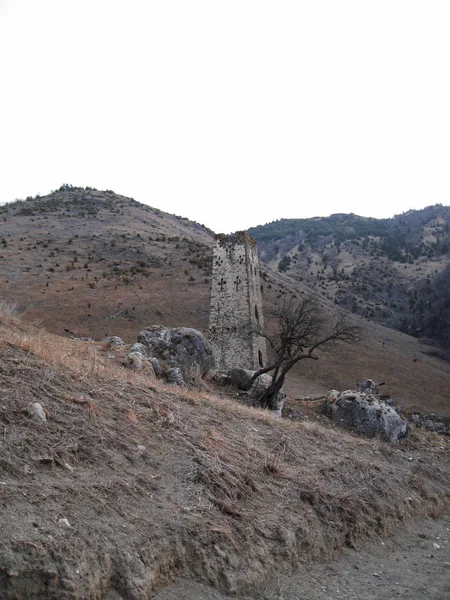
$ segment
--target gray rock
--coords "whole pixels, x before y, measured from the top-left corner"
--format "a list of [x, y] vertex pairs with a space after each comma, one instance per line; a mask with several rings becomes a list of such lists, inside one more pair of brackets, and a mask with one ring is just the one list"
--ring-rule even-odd
[[[259, 406], [259, 400], [262, 394], [272, 383], [272, 376], [266, 373], [259, 376], [252, 382], [254, 376], [256, 371], [247, 370], [245, 369], [234, 368], [223, 374], [232, 385], [234, 385], [237, 389], [247, 391], [247, 401], [252, 406]], [[282, 388], [278, 394], [273, 406], [273, 412], [280, 416], [286, 395], [286, 394]]]
[[129, 352], [126, 357], [125, 361], [127, 366], [128, 366], [137, 370], [142, 370], [143, 366], [143, 363], [145, 359], [144, 355], [139, 352], [135, 351], [133, 352]]
[[[248, 394], [251, 401], [253, 405], [257, 405], [260, 397], [265, 390], [269, 388], [272, 383], [272, 376], [266, 373], [259, 376], [253, 383], [249, 390]], [[282, 389], [278, 393], [272, 407], [272, 412], [277, 415], [281, 417], [281, 413], [284, 403], [284, 401], [287, 395], [282, 387]]]
[[146, 356], [147, 354], [147, 348], [145, 345], [138, 342], [135, 342], [130, 348], [129, 353], [135, 352], [139, 352], [143, 355]]
[[182, 371], [184, 379], [191, 380], [198, 376], [205, 376], [214, 364], [210, 344], [199, 331], [191, 328], [169, 328], [159, 325], [147, 328], [138, 334], [138, 342], [146, 347], [147, 355], [154, 357], [172, 368], [179, 367]]
[[[140, 352], [135, 351], [128, 353], [124, 361], [125, 365], [136, 370], [144, 371], [151, 375], [156, 376], [156, 372], [151, 359], [147, 358]], [[160, 374], [160, 367], [159, 372]]]
[[185, 383], [181, 369], [178, 367], [174, 367], [167, 372], [166, 381], [167, 383], [175, 385], [183, 386], [186, 384]]
[[161, 365], [160, 364], [157, 358], [153, 357], [150, 357], [146, 360], [152, 365], [154, 372], [157, 377], [161, 377], [162, 371]]
[[332, 389], [325, 398], [324, 411], [333, 421], [352, 427], [357, 431], [369, 437], [379, 435], [387, 441], [394, 442], [409, 435], [409, 426], [405, 419], [391, 407], [372, 395], [352, 390], [348, 390], [341, 393]]
[[125, 343], [120, 337], [116, 336], [109, 336], [111, 337], [106, 337], [102, 342], [110, 346], [123, 346], [126, 344]]
[[255, 371], [239, 368], [234, 368], [229, 370], [226, 374], [229, 378], [232, 385], [241, 390], [249, 390], [252, 385], [252, 379], [255, 373]]
[[35, 421], [41, 423], [46, 421], [46, 414], [41, 404], [36, 402], [37, 403], [31, 403], [28, 407], [28, 411], [29, 413]]

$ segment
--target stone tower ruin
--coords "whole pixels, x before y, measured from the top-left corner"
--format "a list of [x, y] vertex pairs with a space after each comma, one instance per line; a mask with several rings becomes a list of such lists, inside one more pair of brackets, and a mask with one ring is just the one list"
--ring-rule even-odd
[[263, 327], [263, 317], [259, 265], [256, 243], [246, 232], [239, 232], [230, 236], [220, 235], [216, 236], [216, 243], [213, 252], [213, 266], [211, 286], [209, 336], [217, 369], [226, 370], [235, 367], [256, 370], [267, 364], [266, 340], [257, 334], [256, 329]]

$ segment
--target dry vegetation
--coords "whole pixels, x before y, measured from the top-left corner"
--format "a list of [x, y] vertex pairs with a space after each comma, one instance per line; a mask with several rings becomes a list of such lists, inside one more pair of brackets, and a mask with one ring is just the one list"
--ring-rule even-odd
[[[147, 326], [156, 324], [193, 327], [205, 333], [208, 326], [212, 233], [200, 225], [168, 214], [112, 192], [63, 186], [60, 190], [47, 196], [10, 204], [0, 208], [2, 231], [0, 247], [0, 295], [17, 302], [23, 323], [40, 322], [45, 330], [58, 335], [86, 336], [98, 341], [109, 335], [119, 335], [128, 343], [136, 342], [137, 334]], [[320, 362], [289, 372], [287, 385], [293, 397], [322, 395], [332, 388], [348, 390], [361, 376], [386, 381], [386, 390], [402, 408], [449, 417], [450, 364], [428, 354], [433, 350], [413, 338], [353, 316], [364, 329], [364, 340], [356, 349], [352, 347], [321, 357]], [[264, 267], [262, 283], [265, 321], [270, 323], [270, 311], [300, 291], [311, 291], [302, 283], [293, 281], [289, 276]], [[316, 293], [331, 316], [337, 307], [315, 286]], [[80, 351], [88, 362], [96, 346], [81, 344]]]
[[[63, 339], [19, 320], [11, 303], [0, 304], [0, 494], [2, 529], [0, 548], [0, 588], [5, 599], [45, 598], [50, 599], [105, 598], [114, 591], [133, 600], [148, 598], [177, 574], [195, 578], [235, 594], [253, 592], [276, 571], [288, 572], [299, 562], [332, 555], [345, 545], [356, 546], [366, 537], [381, 536], [410, 517], [423, 514], [438, 515], [448, 504], [449, 439], [415, 430], [410, 440], [398, 445], [365, 439], [333, 428], [326, 422], [281, 420], [218, 395], [207, 381], [192, 389], [176, 389], [122, 367], [117, 352], [101, 343]], [[28, 406], [39, 401], [48, 419], [42, 424], [32, 419]]]

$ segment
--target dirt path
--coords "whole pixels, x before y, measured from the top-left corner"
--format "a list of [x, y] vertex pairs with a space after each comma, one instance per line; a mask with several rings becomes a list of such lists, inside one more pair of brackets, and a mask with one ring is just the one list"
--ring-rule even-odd
[[[259, 600], [390, 600], [398, 598], [402, 600], [450, 600], [450, 515], [436, 521], [430, 520], [414, 522], [393, 536], [377, 543], [368, 544], [357, 550], [345, 550], [339, 559], [326, 563], [315, 563], [303, 566], [292, 576], [278, 576], [261, 592], [253, 596]], [[209, 588], [191, 581], [181, 580], [157, 594], [155, 600], [224, 600], [229, 597]], [[242, 600], [249, 600], [249, 596], [237, 595]]]

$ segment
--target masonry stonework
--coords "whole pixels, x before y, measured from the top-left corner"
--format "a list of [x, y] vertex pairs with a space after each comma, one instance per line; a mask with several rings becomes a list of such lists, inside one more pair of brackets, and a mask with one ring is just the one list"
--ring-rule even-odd
[[266, 341], [255, 332], [263, 327], [263, 316], [258, 254], [255, 240], [251, 239], [246, 232], [239, 232], [231, 236], [217, 235], [213, 254], [213, 267], [211, 285], [209, 336], [217, 369], [226, 370], [234, 367], [255, 370], [267, 364]]

